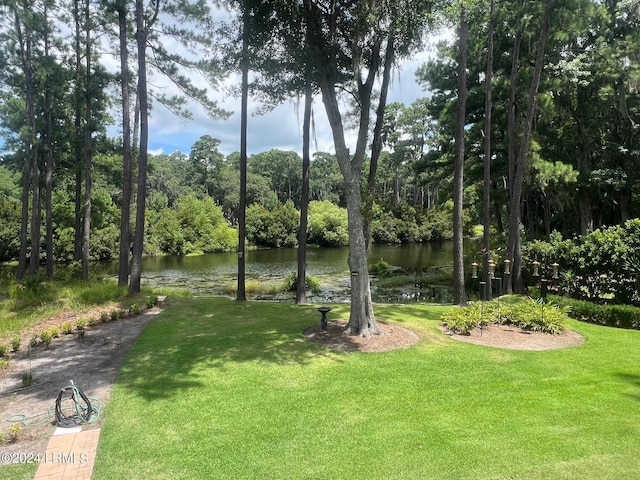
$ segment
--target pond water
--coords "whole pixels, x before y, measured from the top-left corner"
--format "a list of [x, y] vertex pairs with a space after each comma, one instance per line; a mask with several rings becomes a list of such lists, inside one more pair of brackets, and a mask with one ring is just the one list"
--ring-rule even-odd
[[[370, 266], [382, 259], [393, 266], [395, 271], [414, 278], [402, 286], [379, 288], [375, 277], [372, 281], [372, 294], [375, 303], [390, 303], [420, 301], [450, 303], [453, 297], [448, 286], [424, 284], [421, 280], [423, 272], [451, 265], [453, 253], [452, 242], [402, 245], [374, 245], [369, 256]], [[143, 261], [142, 283], [154, 286], [185, 289], [196, 295], [236, 295], [229, 289], [237, 283], [237, 253], [215, 253], [196, 256], [170, 256], [146, 257]], [[308, 293], [308, 301], [312, 303], [327, 302], [349, 302], [349, 272], [347, 262], [349, 248], [339, 248], [309, 248], [307, 254], [307, 275], [317, 277], [320, 282], [321, 291], [317, 294]], [[247, 285], [251, 280], [263, 283], [281, 283], [283, 278], [293, 272], [297, 272], [297, 249], [281, 249], [248, 250], [246, 254], [246, 271]], [[247, 298], [289, 301], [294, 298], [293, 292], [265, 295], [252, 295], [247, 291]], [[106, 267], [108, 275], [117, 275], [117, 262]]]

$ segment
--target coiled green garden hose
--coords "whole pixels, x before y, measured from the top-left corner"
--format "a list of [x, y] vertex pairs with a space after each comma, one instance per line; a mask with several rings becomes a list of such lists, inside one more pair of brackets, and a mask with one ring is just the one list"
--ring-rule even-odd
[[88, 424], [93, 423], [98, 420], [102, 407], [102, 403], [99, 399], [85, 395], [83, 391], [71, 382], [71, 384], [62, 388], [57, 398], [48, 408], [47, 412], [42, 413], [30, 416], [23, 414], [16, 414], [7, 418], [7, 422], [21, 423], [26, 426], [34, 426], [46, 423], [53, 416], [55, 416], [56, 424], [61, 427], [71, 427], [83, 424]]

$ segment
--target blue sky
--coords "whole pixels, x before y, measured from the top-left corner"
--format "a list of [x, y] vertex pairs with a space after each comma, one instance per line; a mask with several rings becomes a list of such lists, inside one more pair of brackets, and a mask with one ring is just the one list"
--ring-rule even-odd
[[[229, 97], [219, 94], [219, 104], [234, 113], [229, 119], [216, 121], [209, 118], [197, 107], [192, 108], [194, 120], [181, 120], [159, 105], [155, 106], [150, 119], [150, 134], [149, 149], [153, 154], [170, 153], [178, 150], [188, 154], [194, 142], [203, 135], [207, 134], [221, 140], [220, 151], [226, 155], [239, 150], [240, 114], [240, 99]], [[274, 149], [301, 151], [302, 135], [302, 112], [296, 114], [296, 108], [293, 102], [288, 102], [261, 116], [253, 115], [248, 119], [248, 153], [252, 154]], [[406, 104], [427, 95], [415, 81], [415, 71], [428, 58], [426, 53], [417, 56], [396, 70], [389, 94], [388, 102], [402, 102]], [[318, 95], [314, 100], [315, 131], [319, 151], [333, 152], [333, 144], [329, 127], [321, 99]], [[249, 111], [254, 113], [257, 106], [250, 102]], [[312, 153], [316, 145], [312, 144]]]

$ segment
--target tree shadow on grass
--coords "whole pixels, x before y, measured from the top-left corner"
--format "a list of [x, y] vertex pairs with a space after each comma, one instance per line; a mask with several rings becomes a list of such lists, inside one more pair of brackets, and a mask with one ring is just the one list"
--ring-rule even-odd
[[[87, 392], [94, 391], [109, 386], [116, 379], [122, 360], [140, 332], [158, 313], [157, 309], [139, 316], [86, 328], [86, 335], [80, 337], [76, 334], [62, 335], [47, 347], [43, 344], [20, 351], [12, 355], [7, 368], [2, 371], [0, 398], [10, 398], [18, 403], [23, 403], [28, 399], [54, 401], [61, 389], [72, 382]], [[30, 383], [24, 383], [23, 376], [27, 374], [31, 377]]]
[[615, 375], [621, 380], [636, 387], [636, 393], [627, 393], [626, 395], [640, 402], [640, 374], [619, 373]]
[[336, 362], [342, 361], [341, 354], [331, 351], [307, 341], [302, 334], [306, 326], [319, 321], [320, 315], [312, 305], [303, 306], [254, 302], [241, 302], [220, 298], [205, 298], [191, 299], [177, 298], [168, 300], [164, 310], [143, 332], [129, 354], [118, 379], [118, 384], [149, 400], [170, 397], [188, 389], [206, 386], [211, 369], [225, 370], [237, 363], [258, 363], [268, 365], [291, 365], [304, 366], [323, 358]]

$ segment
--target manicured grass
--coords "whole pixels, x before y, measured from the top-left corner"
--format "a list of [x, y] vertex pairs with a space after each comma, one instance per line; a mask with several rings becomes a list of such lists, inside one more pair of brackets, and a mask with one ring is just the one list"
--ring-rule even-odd
[[38, 467], [38, 464], [34, 462], [34, 463], [13, 464], [7, 465], [0, 465], [0, 473], [5, 479], [18, 480], [29, 480], [33, 479]]
[[[304, 340], [302, 330], [320, 319], [316, 307], [269, 303], [240, 303], [221, 298], [169, 298], [161, 315], [150, 323], [130, 352], [106, 409], [93, 480], [121, 478], [134, 479], [286, 479], [634, 479], [640, 470], [640, 332], [569, 322], [569, 326], [585, 335], [585, 344], [578, 348], [541, 352], [511, 351], [457, 342], [441, 334], [436, 325], [445, 307], [417, 305], [376, 306], [376, 317], [414, 329], [423, 340], [411, 348], [383, 353], [336, 353]], [[329, 320], [348, 317], [348, 305], [334, 305]]]

